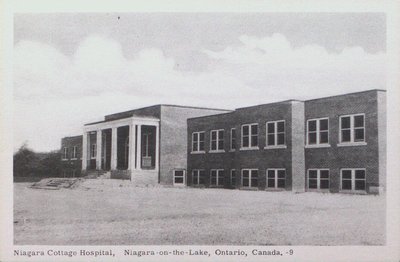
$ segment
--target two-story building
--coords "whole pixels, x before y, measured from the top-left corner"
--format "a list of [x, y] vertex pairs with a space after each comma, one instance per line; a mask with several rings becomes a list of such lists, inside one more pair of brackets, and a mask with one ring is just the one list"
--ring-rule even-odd
[[194, 186], [250, 189], [308, 191], [376, 193], [384, 188], [386, 173], [386, 93], [383, 89], [303, 101], [293, 100], [241, 108], [222, 114], [192, 118], [188, 119], [188, 167], [187, 185]]

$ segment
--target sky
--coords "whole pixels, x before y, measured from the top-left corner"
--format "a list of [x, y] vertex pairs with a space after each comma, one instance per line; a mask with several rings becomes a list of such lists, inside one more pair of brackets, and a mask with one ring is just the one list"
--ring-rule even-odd
[[230, 109], [290, 99], [309, 99], [372, 89], [385, 89], [386, 31], [386, 21], [383, 13], [161, 13], [58, 13], [36, 14], [23, 13], [14, 15], [14, 151], [24, 143], [36, 151], [59, 150], [62, 136], [81, 135], [83, 123], [100, 120], [108, 114], [161, 103]]

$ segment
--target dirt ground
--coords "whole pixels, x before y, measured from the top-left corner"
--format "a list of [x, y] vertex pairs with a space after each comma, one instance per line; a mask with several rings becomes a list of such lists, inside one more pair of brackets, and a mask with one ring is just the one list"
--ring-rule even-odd
[[152, 188], [134, 187], [129, 181], [111, 180], [86, 180], [73, 189], [48, 190], [27, 188], [32, 183], [14, 183], [14, 244], [21, 245], [166, 245], [327, 245], [385, 245], [385, 196], [306, 193], [251, 191], [215, 189], [173, 188], [156, 187]]

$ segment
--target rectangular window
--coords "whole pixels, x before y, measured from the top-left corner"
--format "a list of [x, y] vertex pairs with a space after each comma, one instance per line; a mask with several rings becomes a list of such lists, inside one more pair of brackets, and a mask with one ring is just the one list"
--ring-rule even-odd
[[210, 140], [210, 151], [219, 151], [224, 150], [224, 130], [212, 130], [211, 132], [210, 130], [210, 135], [211, 139]]
[[312, 190], [324, 190], [329, 189], [329, 170], [327, 169], [309, 169], [308, 172], [308, 188]]
[[90, 148], [90, 157], [91, 159], [95, 159], [96, 158], [97, 150], [96, 144], [92, 144]]
[[241, 140], [242, 148], [258, 148], [258, 124], [249, 124], [245, 125], [242, 125]]
[[356, 115], [340, 116], [340, 142], [343, 143], [350, 143], [365, 142], [365, 118], [364, 114], [354, 114]]
[[174, 185], [185, 185], [185, 170], [174, 170]]
[[365, 191], [366, 189], [366, 173], [365, 169], [341, 169], [341, 190], [356, 191]]
[[236, 187], [236, 170], [234, 169], [232, 169], [231, 172], [230, 180], [231, 184], [232, 187]]
[[193, 133], [192, 134], [192, 152], [204, 152], [204, 132], [195, 132]]
[[230, 146], [231, 150], [236, 150], [236, 129], [234, 128], [231, 129], [231, 134], [230, 139], [231, 137]]
[[312, 119], [307, 121], [307, 145], [312, 145], [329, 144], [329, 123], [328, 118], [322, 118], [318, 119]]
[[211, 186], [222, 187], [224, 186], [224, 170], [220, 169], [212, 169], [210, 173], [210, 184]]
[[67, 160], [68, 158], [68, 148], [66, 147], [63, 148], [62, 160]]
[[267, 122], [266, 126], [267, 132], [267, 146], [274, 146], [285, 145], [285, 121], [283, 120], [279, 120], [281, 121], [277, 121]]
[[257, 188], [258, 186], [258, 170], [256, 169], [242, 169], [242, 187], [252, 188]]
[[192, 180], [193, 184], [194, 185], [204, 185], [205, 183], [205, 171], [203, 170], [194, 170], [192, 171], [193, 181]]
[[268, 169], [267, 172], [267, 188], [285, 188], [285, 181], [286, 173], [285, 169]]
[[77, 159], [77, 146], [73, 146], [72, 149], [71, 155], [71, 159]]

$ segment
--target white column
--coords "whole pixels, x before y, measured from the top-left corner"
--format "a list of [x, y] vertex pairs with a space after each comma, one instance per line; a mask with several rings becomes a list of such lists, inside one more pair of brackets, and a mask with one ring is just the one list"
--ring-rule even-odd
[[155, 151], [155, 170], [158, 171], [159, 169], [159, 124], [157, 124], [156, 127], [156, 132], [155, 137], [156, 135]]
[[102, 132], [101, 130], [97, 130], [96, 133], [96, 168], [97, 170], [101, 170], [101, 161], [102, 143]]
[[82, 169], [84, 172], [87, 168], [87, 160], [88, 150], [87, 139], [88, 135], [86, 131], [83, 132], [82, 150], [82, 154], [81, 158], [82, 162]]
[[137, 126], [137, 146], [136, 144], [137, 149], [136, 164], [136, 168], [139, 170], [141, 170], [141, 126], [143, 125], [139, 124]]
[[116, 170], [117, 168], [117, 127], [113, 127], [111, 131], [111, 170]]
[[135, 169], [135, 138], [136, 134], [135, 129], [135, 124], [131, 124], [129, 127], [129, 158], [128, 169], [131, 170]]

